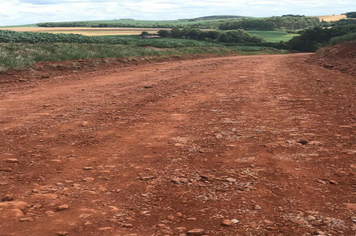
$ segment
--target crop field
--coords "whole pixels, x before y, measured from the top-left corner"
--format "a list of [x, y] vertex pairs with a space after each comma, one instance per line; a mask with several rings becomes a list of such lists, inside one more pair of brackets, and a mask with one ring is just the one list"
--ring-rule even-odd
[[88, 36], [93, 36], [114, 35], [139, 35], [144, 31], [148, 32], [153, 34], [162, 29], [168, 29], [166, 28], [100, 28], [78, 27], [70, 27], [66, 28], [54, 27], [17, 27], [11, 28], [13, 27], [9, 28], [0, 28], [3, 30], [9, 30], [21, 32], [37, 32], [50, 33], [54, 33], [58, 34], [59, 33], [68, 34], [72, 33], [73, 34], [80, 34]]
[[288, 41], [292, 38], [296, 36], [298, 36], [298, 34], [290, 34], [285, 32], [279, 31], [246, 31], [251, 34], [256, 35], [264, 39], [265, 41], [270, 42], [278, 42], [282, 41], [284, 42]]
[[346, 19], [346, 15], [327, 15], [325, 16], [316, 16], [322, 21], [330, 22], [333, 21], [337, 21], [342, 19]]

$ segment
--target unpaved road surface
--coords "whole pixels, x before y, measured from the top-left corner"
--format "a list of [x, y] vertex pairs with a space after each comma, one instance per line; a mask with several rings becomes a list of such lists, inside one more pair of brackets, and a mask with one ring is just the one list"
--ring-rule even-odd
[[136, 65], [119, 69], [111, 69], [3, 86], [0, 98], [0, 236], [97, 235], [208, 235], [212, 236], [259, 235], [356, 235], [356, 88], [355, 77], [306, 63], [311, 54], [229, 57]]

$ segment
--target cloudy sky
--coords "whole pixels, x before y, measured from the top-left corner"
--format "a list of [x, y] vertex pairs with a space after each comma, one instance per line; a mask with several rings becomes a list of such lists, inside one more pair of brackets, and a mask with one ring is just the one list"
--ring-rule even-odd
[[91, 20], [107, 20], [125, 18], [130, 18], [144, 20], [173, 20], [178, 19], [212, 15], [237, 15], [261, 17], [266, 16], [277, 16], [285, 14], [299, 14], [311, 16], [316, 15], [324, 15], [339, 14], [351, 11], [356, 11], [356, 0], [260, 0], [253, 1], [249, 0], [172, 0], [170, 1], [162, 0], [77, 0], [0, 0], [0, 25], [11, 25], [28, 24], [42, 22], [49, 22]]

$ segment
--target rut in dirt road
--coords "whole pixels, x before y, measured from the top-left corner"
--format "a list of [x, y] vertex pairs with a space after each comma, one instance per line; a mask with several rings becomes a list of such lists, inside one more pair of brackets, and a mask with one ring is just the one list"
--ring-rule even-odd
[[88, 73], [77, 76], [61, 77], [38, 81], [11, 89], [3, 89], [0, 98], [0, 236], [15, 235], [203, 235], [354, 235], [356, 231], [355, 167], [356, 141], [356, 80], [353, 76], [306, 64], [310, 54], [230, 57], [159, 63]]

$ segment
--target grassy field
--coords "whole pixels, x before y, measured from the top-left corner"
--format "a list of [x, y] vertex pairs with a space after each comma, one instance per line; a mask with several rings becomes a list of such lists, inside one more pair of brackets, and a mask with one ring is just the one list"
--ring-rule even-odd
[[222, 55], [233, 52], [226, 47], [202, 46], [187, 47], [167, 48], [158, 48], [145, 46], [119, 45], [71, 43], [44, 43], [34, 44], [12, 43], [10, 44], [4, 43], [0, 45], [0, 71], [5, 71], [11, 68], [19, 69], [30, 66], [39, 61], [51, 61], [49, 62], [72, 60], [94, 58], [116, 58], [120, 57], [124, 58], [144, 56], [155, 56], [199, 54], [218, 54]]
[[[4, 71], [10, 68], [22, 68], [30, 66], [39, 61], [58, 61], [82, 59], [95, 58], [107, 58], [149, 56], [182, 55], [195, 54], [219, 54], [238, 53], [242, 55], [261, 54], [276, 54], [285, 53], [285, 51], [267, 47], [258, 46], [226, 46], [222, 43], [184, 39], [166, 38], [156, 39], [143, 39], [136, 35], [115, 35], [115, 33], [127, 32], [125, 28], [114, 32], [107, 29], [90, 29], [90, 32], [100, 36], [88, 36], [72, 33], [79, 33], [78, 28], [66, 29], [70, 34], [55, 34], [40, 32], [34, 32], [37, 28], [20, 28], [21, 32], [4, 30], [0, 30], [0, 71]], [[267, 35], [278, 36], [278, 42], [282, 36], [285, 37], [281, 31], [277, 34], [263, 32], [264, 37]], [[136, 34], [140, 34], [143, 29], [139, 29]], [[57, 30], [57, 28], [50, 29], [42, 28], [45, 30]], [[85, 31], [89, 29], [82, 29]]]
[[277, 42], [284, 41], [284, 42], [288, 41], [292, 38], [296, 36], [298, 36], [298, 34], [289, 34], [285, 32], [277, 31], [246, 31], [251, 34], [256, 35], [264, 39], [265, 41], [270, 42]]

